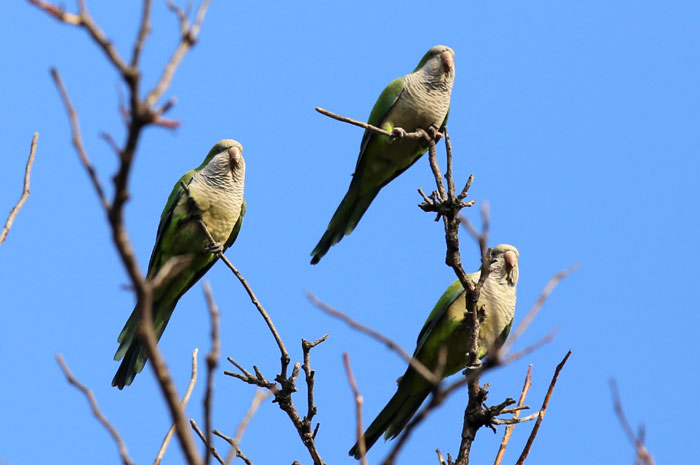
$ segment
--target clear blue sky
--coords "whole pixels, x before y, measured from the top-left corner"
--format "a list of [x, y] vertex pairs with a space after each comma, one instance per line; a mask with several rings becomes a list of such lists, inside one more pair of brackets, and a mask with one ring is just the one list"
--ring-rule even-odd
[[[562, 329], [553, 342], [527, 358], [486, 376], [493, 403], [518, 395], [529, 362], [535, 364], [529, 405], [539, 405], [557, 363], [569, 348], [574, 353], [561, 376], [528, 464], [630, 463], [633, 455], [612, 410], [607, 379], [616, 377], [632, 424], [645, 423], [648, 445], [659, 463], [690, 463], [698, 460], [697, 428], [678, 422], [699, 417], [698, 347], [692, 339], [700, 323], [697, 285], [700, 122], [698, 2], [467, 2], [379, 4], [375, 2], [297, 2], [286, 4], [214, 1], [206, 18], [199, 42], [183, 62], [167, 95], [179, 99], [169, 116], [183, 123], [178, 130], [149, 129], [141, 140], [125, 220], [142, 267], [147, 264], [162, 207], [176, 179], [200, 163], [210, 146], [221, 138], [236, 138], [246, 147], [248, 213], [239, 239], [227, 254], [247, 278], [274, 319], [295, 360], [300, 360], [299, 338], [316, 339], [329, 331], [331, 338], [311, 353], [317, 374], [318, 448], [327, 463], [353, 463], [346, 452], [354, 440], [354, 407], [342, 366], [341, 353], [349, 351], [369, 422], [391, 396], [406, 364], [388, 349], [319, 312], [302, 295], [307, 290], [412, 349], [424, 319], [454, 275], [444, 264], [443, 226], [418, 209], [416, 188], [433, 189], [426, 157], [381, 192], [354, 233], [332, 249], [317, 267], [308, 265], [309, 254], [348, 187], [362, 131], [316, 114], [315, 105], [364, 120], [385, 84], [412, 70], [428, 47], [445, 43], [456, 51], [456, 74], [450, 119], [458, 184], [476, 174], [470, 198], [491, 203], [492, 243], [510, 242], [521, 252], [517, 320], [523, 316], [551, 275], [577, 261], [581, 269], [560, 285], [517, 348], [534, 342], [554, 328]], [[149, 367], [123, 392], [110, 387], [116, 338], [135, 302], [95, 195], [71, 145], [67, 118], [47, 70], [58, 67], [79, 114], [87, 149], [110, 192], [116, 157], [98, 135], [105, 130], [120, 142], [125, 134], [117, 111], [119, 79], [84, 31], [62, 25], [24, 2], [9, 2], [0, 18], [0, 75], [4, 179], [0, 186], [0, 214], [17, 201], [32, 132], [41, 132], [32, 181], [32, 194], [0, 252], [0, 367], [0, 464], [119, 463], [112, 441], [91, 415], [84, 397], [66, 383], [53, 357], [62, 352], [77, 377], [93, 389], [104, 412], [122, 433], [134, 460], [150, 464], [170, 421]], [[230, 272], [218, 263], [207, 276], [222, 312], [222, 353], [272, 377], [278, 368], [278, 352], [261, 319]], [[199, 284], [182, 299], [160, 345], [182, 393], [187, 382], [192, 348], [208, 351], [209, 318]], [[311, 462], [286, 416], [268, 401], [251, 423], [240, 447], [257, 464]], [[436, 463], [435, 448], [456, 455], [466, 394], [461, 391], [423, 425], [404, 452], [401, 463]], [[130, 52], [141, 4], [87, 1], [92, 14], [124, 56]], [[178, 37], [177, 23], [161, 1], [155, 1], [152, 33], [144, 54], [145, 82], [152, 85]], [[255, 390], [222, 375], [217, 376], [214, 425], [232, 435]], [[474, 463], [491, 463], [501, 437], [482, 429], [472, 453]], [[463, 234], [463, 257], [467, 270], [477, 269], [477, 247]], [[513, 463], [531, 428], [517, 427], [506, 462]], [[203, 383], [199, 383], [187, 412], [201, 422]], [[378, 442], [370, 456], [372, 463], [382, 459], [389, 446]], [[165, 463], [182, 464], [179, 448], [172, 445]], [[477, 208], [466, 213], [478, 222]], [[305, 408], [303, 392], [295, 400]]]

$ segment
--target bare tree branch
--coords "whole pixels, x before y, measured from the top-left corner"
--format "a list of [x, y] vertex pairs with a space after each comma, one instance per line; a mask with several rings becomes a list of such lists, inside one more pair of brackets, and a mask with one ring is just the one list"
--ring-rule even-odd
[[548, 390], [542, 405], [536, 422], [524, 448], [516, 464], [517, 465], [522, 465], [527, 457], [546, 412], [553, 390], [558, 378], [559, 374], [570, 356], [572, 352], [569, 350], [561, 362], [557, 366]]
[[30, 149], [29, 156], [26, 165], [23, 186], [23, 190], [19, 200], [11, 210], [0, 235], [0, 245], [5, 241], [16, 216], [26, 201], [30, 194], [30, 180], [31, 170], [33, 165], [39, 133], [35, 132], [32, 139]]
[[200, 439], [205, 445], [205, 456], [207, 457], [213, 455], [221, 465], [224, 465], [224, 461], [216, 449], [201, 430], [196, 423], [194, 419], [190, 419], [190, 425]]
[[225, 465], [229, 465], [235, 456], [240, 457], [247, 465], [252, 465], [252, 463], [241, 451], [239, 445], [242, 439], [244, 433], [248, 425], [257, 411], [262, 402], [266, 400], [271, 394], [263, 389], [257, 389], [254, 397], [251, 402], [249, 407], [244, 417], [239, 424], [236, 430], [235, 437], [231, 438], [214, 429], [213, 434], [217, 435], [228, 442], [231, 446], [231, 447], [225, 461]]
[[610, 387], [613, 400], [613, 404], [616, 415], [623, 429], [631, 444], [635, 447], [636, 459], [637, 463], [648, 465], [655, 465], [655, 461], [652, 455], [646, 447], [641, 434], [638, 436], [634, 433], [624, 412], [621, 401], [617, 384], [614, 378], [610, 378]]
[[[175, 72], [180, 63], [190, 48], [194, 46], [209, 5], [210, 0], [203, 0], [196, 14], [195, 20], [190, 28], [189, 21], [181, 21], [181, 39], [175, 51], [164, 69], [160, 79], [156, 85], [149, 93], [145, 100], [145, 104], [149, 107], [153, 107], [170, 85]], [[169, 0], [168, 3], [173, 3]]]
[[366, 451], [366, 447], [363, 434], [363, 427], [362, 412], [363, 398], [358, 389], [351, 367], [348, 353], [346, 351], [343, 355], [344, 364], [348, 380], [353, 393], [356, 411], [356, 431], [358, 447], [361, 463], [363, 465], [367, 465]]
[[112, 437], [118, 448], [120, 456], [124, 465], [135, 465], [129, 456], [126, 445], [117, 430], [107, 419], [101, 412], [99, 408], [93, 392], [75, 378], [70, 371], [62, 356], [63, 355], [57, 354], [56, 359], [69, 383], [75, 387], [83, 393], [89, 402], [93, 414], [109, 433]]
[[110, 61], [122, 74], [126, 74], [130, 72], [130, 68], [119, 55], [110, 40], [106, 38], [105, 34], [93, 20], [86, 8], [84, 0], [79, 0], [79, 14], [68, 13], [62, 8], [40, 0], [27, 0], [32, 4], [36, 6], [60, 21], [69, 24], [85, 28], [93, 40], [103, 51], [107, 56]]
[[[220, 354], [219, 327], [219, 312], [210, 287], [209, 283], [205, 280], [203, 287], [209, 310], [211, 319], [211, 335], [212, 347], [206, 358], [207, 364], [207, 378], [206, 391], [204, 399], [205, 431], [205, 443], [207, 446], [212, 444], [212, 404], [214, 376]], [[210, 461], [209, 459], [210, 455], [205, 450], [205, 464], [208, 465]]]
[[302, 367], [297, 361], [290, 376], [286, 377], [279, 374], [274, 378], [279, 385], [272, 383], [265, 378], [255, 365], [254, 367], [255, 375], [252, 374], [230, 358], [229, 359], [243, 374], [226, 371], [223, 373], [240, 380], [269, 390], [274, 396], [274, 401], [287, 415], [293, 424], [302, 442], [305, 446], [315, 465], [325, 465], [316, 447], [315, 437], [318, 426], [312, 429], [312, 419], [316, 412], [316, 408], [313, 403], [313, 393], [314, 381], [314, 373], [311, 369], [309, 351], [314, 347], [327, 339], [328, 334], [317, 340], [310, 342], [302, 338], [302, 348], [304, 355], [304, 362], [303, 369], [306, 374], [308, 411], [307, 416], [302, 418], [292, 400], [292, 394], [297, 391], [296, 381]]
[[[514, 427], [513, 425], [508, 425], [505, 430], [505, 432], [498, 450], [494, 465], [500, 465], [502, 461]], [[522, 407], [524, 403], [531, 385], [531, 380], [532, 364], [529, 364], [523, 388], [517, 406]], [[518, 410], [513, 414], [513, 419], [518, 419], [520, 415], [520, 410]]]
[[320, 107], [316, 107], [315, 110], [320, 113], [331, 118], [369, 130], [378, 134], [392, 138], [412, 140], [428, 140], [430, 137], [426, 131], [420, 128], [413, 132], [407, 132], [401, 128], [396, 128], [392, 131], [388, 131], [373, 125], [360, 121], [333, 113]]
[[134, 44], [132, 55], [131, 63], [130, 65], [132, 69], [138, 69], [140, 57], [147, 36], [150, 32], [150, 16], [152, 0], [143, 0], [143, 8], [140, 27], [139, 28], [137, 38]]
[[[184, 409], [192, 394], [197, 378], [197, 360], [198, 350], [196, 347], [192, 354], [192, 367], [190, 381], [187, 388], [181, 403], [181, 407]], [[152, 465], [158, 465], [160, 464], [170, 442], [175, 431], [175, 425], [172, 425], [168, 431], [161, 445], [161, 447]]]
[[312, 304], [324, 312], [344, 322], [354, 329], [365, 334], [382, 343], [395, 352], [415, 370], [428, 381], [435, 385], [440, 382], [440, 378], [435, 375], [418, 360], [414, 358], [398, 344], [377, 331], [354, 320], [344, 313], [327, 305], [321, 301], [312, 293], [308, 291], [305, 294], [307, 298]]
[[[217, 256], [223, 261], [239, 280], [248, 294], [252, 302], [265, 321], [277, 344], [281, 354], [281, 369], [280, 373], [283, 377], [287, 377], [287, 370], [291, 359], [277, 330], [269, 315], [257, 298], [254, 292], [245, 279], [235, 266], [230, 262], [223, 252], [219, 252]], [[211, 244], [214, 245], [217, 244], [203, 220], [199, 219], [199, 223]], [[190, 191], [182, 182], [181, 184], [188, 196]]]
[[561, 271], [551, 278], [539, 296], [535, 303], [528, 312], [516, 329], [508, 339], [499, 352], [499, 356], [508, 352], [516, 340], [523, 334], [544, 304], [551, 293], [556, 287], [560, 281], [571, 274], [579, 267], [576, 263], [574, 265], [565, 270]]
[[77, 115], [63, 82], [57, 69], [51, 67], [51, 74], [56, 86], [58, 89], [69, 117], [69, 120], [72, 131], [72, 141], [81, 162], [88, 174], [99, 199], [104, 209], [108, 212], [111, 206], [105, 195], [101, 182], [88, 156], [83, 143]]
[[138, 68], [139, 58], [148, 34], [151, 0], [145, 0], [140, 24], [133, 48], [131, 66], [124, 61], [106, 35], [91, 17], [83, 0], [78, 0], [79, 14], [67, 13], [61, 8], [40, 0], [29, 0], [29, 2], [60, 21], [84, 28], [120, 74], [129, 91], [129, 108], [124, 110], [127, 127], [126, 138], [122, 147], [112, 144], [119, 157], [119, 168], [113, 178], [114, 196], [111, 202], [107, 200], [104, 191], [88, 157], [81, 138], [77, 117], [64, 86], [56, 70], [51, 71], [69, 115], [73, 136], [73, 143], [80, 158], [89, 175], [107, 216], [112, 232], [112, 239], [130, 279], [137, 298], [136, 312], [141, 316], [137, 334], [146, 347], [151, 364], [172, 415], [183, 451], [189, 464], [200, 464], [195, 444], [179, 401], [179, 397], [157, 345], [152, 326], [152, 284], [144, 279], [123, 221], [124, 207], [129, 198], [128, 183], [134, 158], [143, 129], [149, 125], [174, 126], [171, 122], [162, 122], [159, 117], [168, 107], [168, 103], [160, 109], [153, 107], [169, 86], [176, 69], [185, 54], [195, 42], [210, 0], [203, 0], [198, 10], [196, 19], [191, 27], [187, 26], [182, 32], [180, 40], [175, 52], [165, 67], [162, 76], [145, 99], [140, 98], [141, 73]]

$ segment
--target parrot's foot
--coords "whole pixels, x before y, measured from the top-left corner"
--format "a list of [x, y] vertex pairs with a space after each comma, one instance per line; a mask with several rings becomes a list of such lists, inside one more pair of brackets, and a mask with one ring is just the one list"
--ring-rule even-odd
[[392, 137], [399, 139], [400, 139], [405, 137], [407, 133], [403, 128], [397, 127], [392, 130]]
[[224, 250], [224, 248], [222, 244], [218, 242], [215, 242], [211, 243], [205, 247], [205, 252], [207, 253], [211, 253], [217, 255], [222, 254]]
[[434, 140], [437, 141], [444, 137], [444, 136], [440, 131], [440, 129], [438, 125], [432, 124], [434, 125], [429, 126], [426, 132], [428, 136], [430, 141]]
[[464, 374], [467, 376], [476, 371], [481, 369], [482, 368], [482, 364], [481, 360], [477, 358], [474, 362], [466, 367], [465, 366]]

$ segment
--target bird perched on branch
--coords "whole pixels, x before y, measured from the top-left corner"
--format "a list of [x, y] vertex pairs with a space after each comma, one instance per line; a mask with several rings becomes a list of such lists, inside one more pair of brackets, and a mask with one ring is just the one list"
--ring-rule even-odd
[[[154, 290], [152, 308], [154, 332], [157, 339], [161, 337], [178, 301], [211, 267], [218, 260], [218, 254], [231, 246], [238, 236], [246, 209], [244, 195], [245, 164], [240, 143], [231, 139], [224, 139], [214, 145], [200, 166], [186, 173], [175, 185], [163, 210], [148, 268], [147, 279], [154, 279], [171, 258], [184, 256], [188, 258], [186, 264], [174, 269], [161, 286]], [[131, 384], [136, 374], [142, 370], [147, 360], [146, 348], [137, 334], [140, 313], [135, 308], [118, 337], [119, 347], [113, 359], [122, 361], [112, 381], [112, 385], [120, 389]], [[212, 244], [199, 220], [205, 224], [207, 229], [216, 243]]]
[[408, 168], [428, 150], [424, 140], [401, 138], [400, 134], [421, 129], [428, 130], [431, 126], [440, 129], [445, 125], [449, 113], [451, 92], [455, 74], [454, 51], [447, 46], [439, 45], [430, 49], [423, 57], [413, 72], [390, 83], [380, 95], [371, 112], [368, 123], [399, 135], [399, 137], [388, 137], [366, 129], [362, 139], [359, 156], [349, 189], [333, 216], [326, 231], [313, 251], [311, 263], [316, 265], [331, 247], [352, 232], [375, 197], [384, 186]]
[[[419, 334], [413, 356], [432, 372], [438, 369], [440, 353], [446, 350], [442, 378], [448, 377], [467, 366], [471, 329], [465, 326], [466, 292], [457, 279], [442, 295], [433, 309]], [[491, 256], [490, 273], [482, 286], [476, 309], [484, 309], [485, 318], [480, 325], [478, 343], [478, 357], [482, 358], [500, 349], [510, 332], [516, 304], [516, 287], [519, 275], [518, 261], [519, 253], [513, 245], [501, 244], [492, 249]], [[365, 446], [368, 451], [382, 434], [388, 439], [398, 436], [434, 387], [410, 366], [399, 380], [397, 392], [363, 434]], [[348, 453], [356, 458], [361, 458], [357, 442]], [[481, 270], [467, 275], [476, 285], [481, 274]]]

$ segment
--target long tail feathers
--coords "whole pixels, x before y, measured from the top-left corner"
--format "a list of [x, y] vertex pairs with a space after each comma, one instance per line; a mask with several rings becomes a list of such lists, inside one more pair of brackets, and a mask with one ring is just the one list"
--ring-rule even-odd
[[329, 224], [327, 229], [311, 254], [311, 264], [317, 264], [333, 245], [337, 244], [345, 235], [349, 235], [356, 227], [365, 212], [378, 193], [379, 189], [373, 190], [358, 197], [355, 187], [351, 184], [350, 188], [335, 212]]
[[[137, 336], [138, 317], [136, 311], [133, 311], [118, 338], [120, 345], [113, 359], [122, 361], [112, 381], [112, 386], [118, 387], [120, 390], [131, 384], [136, 374], [140, 373], [144, 367], [147, 360], [147, 352], [144, 345]], [[154, 308], [154, 331], [157, 339], [160, 339], [174, 309], [174, 304], [168, 309]]]
[[[429, 393], [430, 389], [411, 394], [407, 385], [403, 390], [400, 386], [396, 393], [367, 429], [364, 434], [365, 449], [368, 450], [374, 445], [381, 435], [385, 433], [386, 439], [393, 438], [399, 435], [418, 409]], [[359, 460], [360, 458], [359, 443], [356, 443], [350, 450], [348, 454]]]

